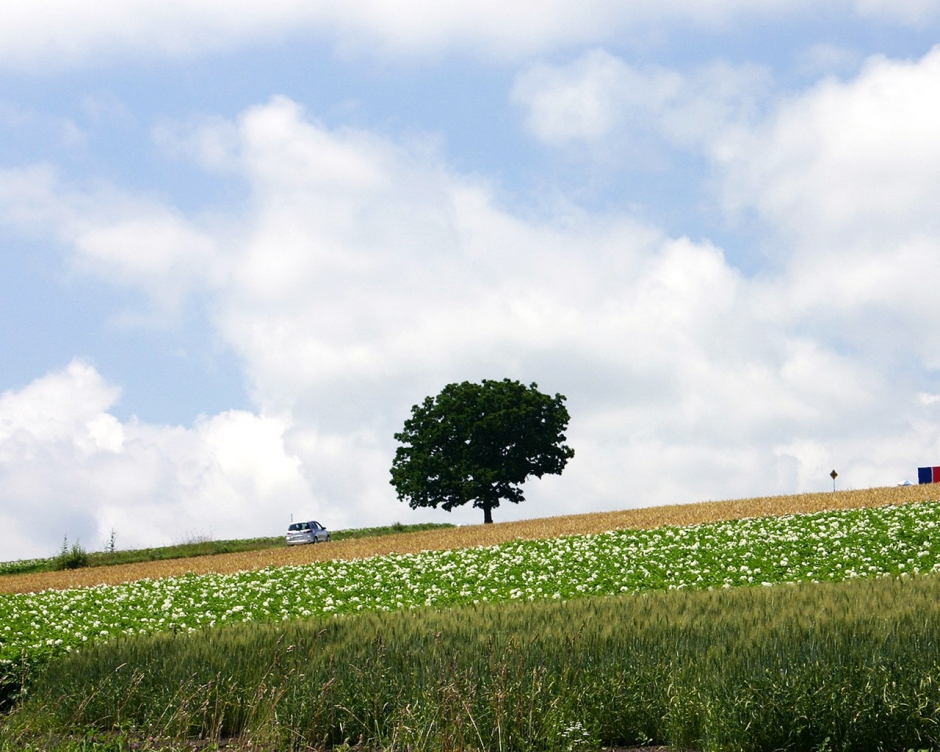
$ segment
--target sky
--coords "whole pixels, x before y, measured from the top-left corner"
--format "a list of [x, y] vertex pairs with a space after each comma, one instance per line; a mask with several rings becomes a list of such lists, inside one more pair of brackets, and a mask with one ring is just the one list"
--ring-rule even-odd
[[940, 464], [940, 8], [934, 0], [580, 0], [454, 1], [218, 0], [11, 0], [0, 5], [0, 561], [52, 555], [67, 541], [100, 551], [113, 536], [118, 548], [282, 534], [291, 519], [317, 519], [331, 529], [417, 522], [480, 523], [480, 509], [412, 510], [397, 498], [388, 476], [399, 431], [413, 406], [452, 382], [509, 378], [566, 396], [573, 458], [562, 475], [527, 481], [525, 503], [497, 508], [498, 520], [831, 489], [862, 488], [915, 481], [917, 466]]

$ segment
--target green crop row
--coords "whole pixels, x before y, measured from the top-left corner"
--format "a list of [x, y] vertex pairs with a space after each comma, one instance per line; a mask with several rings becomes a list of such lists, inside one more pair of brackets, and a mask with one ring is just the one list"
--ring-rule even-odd
[[361, 744], [363, 749], [426, 751], [482, 749], [527, 752], [571, 752], [609, 746], [664, 744], [683, 749], [760, 752], [774, 750], [895, 750], [940, 748], [940, 576], [926, 575], [825, 584], [688, 592], [658, 592], [558, 602], [483, 604], [443, 610], [424, 608], [263, 625], [241, 624], [201, 632], [128, 637], [93, 646], [51, 664], [0, 736], [0, 749], [53, 748], [70, 734], [134, 740], [156, 737], [158, 745], [225, 742], [241, 749], [302, 750]]
[[940, 502], [731, 521], [680, 528], [634, 530], [534, 541], [516, 541], [491, 547], [376, 557], [366, 560], [325, 562], [224, 575], [200, 575], [73, 590], [0, 596], [0, 691], [9, 694], [30, 667], [89, 643], [131, 634], [188, 631], [240, 621], [283, 621], [320, 615], [519, 600], [565, 599], [659, 589], [699, 589], [839, 580], [940, 570]]

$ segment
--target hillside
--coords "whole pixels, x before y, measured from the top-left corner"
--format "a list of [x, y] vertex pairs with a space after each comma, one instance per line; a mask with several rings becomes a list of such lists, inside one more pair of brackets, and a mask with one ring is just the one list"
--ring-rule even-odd
[[[26, 750], [129, 749], [372, 749], [432, 752], [443, 749], [563, 750], [573, 752], [656, 745], [707, 752], [769, 750], [940, 749], [940, 688], [936, 679], [936, 649], [940, 636], [940, 502], [923, 500], [933, 488], [911, 488], [672, 507], [624, 515], [590, 515], [465, 529], [450, 540], [468, 546], [501, 530], [531, 535], [494, 545], [197, 576], [141, 580], [109, 587], [53, 590], [0, 597], [0, 707], [14, 707], [0, 727], [0, 752]], [[612, 524], [623, 526], [600, 535], [543, 535]], [[666, 521], [706, 524], [655, 527]], [[326, 544], [303, 550], [330, 553]]]
[[881, 488], [674, 505], [555, 517], [409, 533], [372, 538], [351, 539], [324, 544], [272, 549], [64, 571], [0, 576], [0, 593], [32, 592], [48, 589], [60, 589], [127, 582], [147, 578], [155, 579], [186, 574], [225, 573], [328, 560], [347, 560], [394, 553], [411, 553], [424, 550], [443, 550], [495, 544], [516, 539], [540, 539], [565, 535], [594, 533], [620, 529], [645, 529], [671, 525], [683, 526], [723, 520], [813, 512], [831, 509], [849, 509], [908, 503], [937, 497], [930, 486], [899, 486]]

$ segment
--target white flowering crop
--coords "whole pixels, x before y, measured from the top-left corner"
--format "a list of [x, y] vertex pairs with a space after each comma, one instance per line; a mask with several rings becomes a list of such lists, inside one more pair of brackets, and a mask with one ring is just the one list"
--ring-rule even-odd
[[522, 540], [486, 547], [317, 563], [228, 574], [196, 575], [70, 590], [0, 596], [0, 664], [24, 656], [39, 658], [118, 635], [174, 630], [194, 630], [232, 622], [281, 620], [363, 611], [515, 600], [562, 599], [654, 589], [711, 588], [823, 581], [940, 571], [940, 502], [739, 520], [682, 527], [618, 531], [545, 540]]

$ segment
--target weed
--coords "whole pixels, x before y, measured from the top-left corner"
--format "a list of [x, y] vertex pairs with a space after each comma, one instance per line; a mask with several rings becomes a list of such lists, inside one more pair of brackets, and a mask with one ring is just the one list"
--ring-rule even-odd
[[73, 570], [88, 566], [89, 560], [89, 555], [77, 540], [70, 548], [66, 537], [65, 536], [59, 554], [55, 558], [52, 565], [55, 570]]

